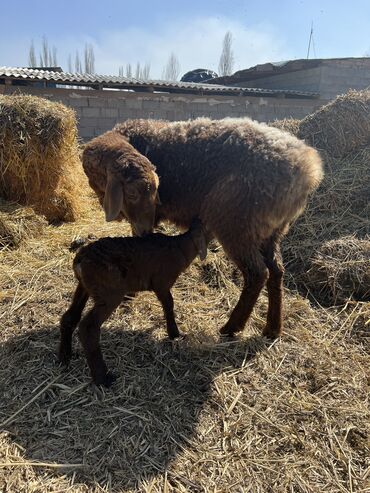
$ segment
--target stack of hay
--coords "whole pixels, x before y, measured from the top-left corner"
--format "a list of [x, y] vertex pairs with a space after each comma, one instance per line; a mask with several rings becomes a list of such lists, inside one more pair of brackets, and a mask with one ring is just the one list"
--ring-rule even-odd
[[298, 137], [302, 139], [319, 150], [327, 152], [331, 157], [340, 158], [353, 151], [359, 151], [362, 146], [370, 143], [370, 90], [357, 91], [351, 90], [347, 93], [340, 96], [311, 115], [304, 118], [299, 125]]
[[328, 304], [341, 304], [352, 298], [361, 301], [370, 301], [370, 240], [360, 240], [353, 236], [350, 236], [326, 242], [322, 245], [312, 259], [312, 265], [306, 275], [306, 283], [309, 288], [316, 293]]
[[26, 207], [22, 207], [16, 204], [12, 204], [5, 202], [0, 199], [0, 249], [5, 248], [16, 248], [20, 245], [22, 241], [31, 238], [36, 237], [42, 234], [47, 223], [44, 218], [36, 214], [32, 208]]
[[0, 96], [0, 195], [3, 199], [32, 207], [36, 213], [45, 216], [49, 222], [74, 221], [78, 216], [82, 208], [81, 187], [86, 183], [80, 162], [77, 135], [76, 119], [74, 111], [60, 104], [29, 95], [13, 95], [11, 96]]
[[369, 282], [369, 273], [365, 266], [369, 259], [370, 217], [370, 90], [363, 91], [349, 91], [302, 120], [283, 120], [271, 123], [275, 126], [290, 131], [321, 151], [324, 159], [325, 169], [325, 177], [319, 189], [311, 199], [305, 212], [292, 228], [283, 246], [285, 258], [292, 283], [299, 287], [307, 287], [322, 303], [337, 304], [351, 297], [360, 300], [369, 300], [369, 290], [362, 285]]

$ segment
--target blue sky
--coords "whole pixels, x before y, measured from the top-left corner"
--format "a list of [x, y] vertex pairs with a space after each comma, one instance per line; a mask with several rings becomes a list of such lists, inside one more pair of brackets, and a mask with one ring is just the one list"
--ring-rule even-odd
[[298, 0], [230, 0], [134, 1], [104, 0], [100, 2], [89, 0], [63, 0], [57, 1], [33, 0], [0, 0], [1, 27], [0, 34], [0, 66], [27, 66], [29, 45], [33, 38], [37, 52], [44, 34], [51, 44], [57, 47], [58, 63], [67, 69], [67, 57], [70, 52], [74, 58], [76, 49], [83, 51], [84, 43], [92, 43], [96, 58], [96, 73], [117, 74], [119, 65], [150, 62], [152, 77], [159, 77], [171, 51], [177, 54], [181, 67], [181, 74], [190, 69], [200, 67], [210, 68], [217, 71], [223, 36], [228, 29], [232, 32], [235, 70], [266, 62], [306, 57], [311, 21], [313, 21], [315, 49], [318, 58], [360, 56], [370, 52], [370, 1]]

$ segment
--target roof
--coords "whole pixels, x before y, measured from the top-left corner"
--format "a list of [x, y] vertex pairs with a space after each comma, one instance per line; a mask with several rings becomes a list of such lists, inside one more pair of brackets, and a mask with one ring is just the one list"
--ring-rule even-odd
[[350, 57], [348, 58], [338, 58], [316, 59], [301, 59], [266, 63], [253, 66], [249, 68], [238, 71], [229, 76], [223, 76], [207, 81], [210, 84], [224, 84], [222, 85], [236, 84], [242, 81], [255, 80], [259, 78], [272, 76], [278, 74], [303, 70], [316, 67], [323, 64], [333, 64], [337, 62], [350, 61], [366, 61], [370, 64], [370, 57]]
[[57, 70], [45, 70], [25, 68], [9, 67], [0, 67], [0, 83], [19, 83], [19, 81], [27, 82], [33, 84], [38, 82], [51, 83], [61, 85], [68, 85], [89, 87], [93, 89], [115, 89], [152, 92], [155, 91], [162, 91], [174, 93], [191, 93], [221, 95], [232, 95], [232, 94], [245, 96], [250, 95], [255, 96], [280, 97], [278, 96], [309, 99], [319, 97], [317, 93], [291, 90], [276, 90], [257, 88], [245, 88], [206, 83], [200, 83], [156, 80], [144, 81], [139, 79], [116, 76], [89, 74], [69, 73]]

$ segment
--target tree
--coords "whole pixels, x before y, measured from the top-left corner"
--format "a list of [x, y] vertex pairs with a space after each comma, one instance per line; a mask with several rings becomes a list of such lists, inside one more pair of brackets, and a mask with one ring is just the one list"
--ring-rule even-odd
[[145, 63], [145, 64], [141, 70], [141, 79], [145, 81], [149, 80], [150, 76], [150, 63]]
[[75, 72], [78, 73], [82, 74], [83, 72], [82, 65], [79, 52], [77, 49], [75, 57]]
[[219, 62], [219, 72], [220, 76], [231, 75], [233, 71], [234, 57], [232, 49], [232, 35], [229, 30], [225, 35], [223, 42], [223, 47]]
[[[42, 45], [41, 50], [39, 54], [39, 67], [45, 67], [56, 66], [58, 65], [57, 58], [57, 51], [56, 46], [50, 47], [47, 38], [43, 35], [42, 41]], [[35, 51], [34, 43], [32, 39], [29, 51], [29, 66], [37, 66], [37, 59]]]
[[93, 46], [90, 44], [86, 44], [85, 46], [84, 53], [84, 57], [85, 73], [91, 74], [95, 73], [95, 58]]
[[168, 59], [167, 63], [162, 72], [162, 77], [164, 80], [173, 81], [177, 80], [180, 72], [180, 64], [176, 55], [172, 52]]
[[36, 67], [37, 65], [37, 63], [35, 51], [34, 44], [33, 40], [32, 39], [31, 44], [29, 50], [29, 52], [28, 63], [30, 67]]
[[70, 53], [68, 56], [68, 71], [69, 73], [73, 73], [72, 58]]
[[126, 77], [131, 78], [132, 78], [132, 67], [130, 63], [129, 62], [126, 66]]

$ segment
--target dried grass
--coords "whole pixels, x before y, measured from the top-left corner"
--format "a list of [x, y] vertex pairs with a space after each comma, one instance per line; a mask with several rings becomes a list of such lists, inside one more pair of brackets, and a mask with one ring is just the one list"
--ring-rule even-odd
[[306, 283], [306, 272], [313, 266], [311, 261], [324, 243], [330, 240], [336, 240], [351, 235], [359, 239], [367, 239], [370, 234], [370, 176], [369, 172], [370, 152], [370, 147], [366, 147], [359, 152], [355, 152], [344, 158], [338, 159], [326, 157], [325, 162], [325, 177], [319, 189], [311, 199], [304, 213], [292, 227], [283, 245], [284, 259], [290, 276], [290, 286], [294, 285], [300, 288], [309, 289]]
[[14, 204], [5, 202], [0, 199], [0, 248], [17, 248], [24, 241], [30, 238], [36, 237], [41, 235], [47, 223], [44, 218], [36, 214], [35, 213], [32, 208], [19, 206], [19, 204]]
[[370, 301], [370, 239], [360, 240], [353, 236], [348, 236], [338, 239], [329, 241], [322, 244], [314, 256], [311, 261], [311, 266], [305, 277], [307, 285], [318, 299], [322, 300], [327, 304], [341, 304], [346, 303], [349, 299], [353, 299], [361, 301]]
[[9, 492], [207, 492], [284, 492], [311, 493], [366, 492], [369, 476], [369, 437], [368, 380], [369, 356], [365, 353], [370, 304], [350, 303], [341, 311], [312, 308], [307, 300], [287, 290], [285, 308], [286, 325], [284, 337], [270, 346], [260, 335], [266, 315], [267, 301], [263, 293], [244, 335], [232, 341], [219, 340], [217, 330], [240, 295], [233, 267], [214, 244], [205, 264], [195, 263], [178, 281], [173, 291], [179, 325], [189, 335], [183, 342], [171, 343], [166, 340], [162, 309], [152, 294], [145, 293], [119, 309], [106, 324], [102, 332], [102, 346], [108, 363], [120, 376], [110, 391], [98, 390], [90, 385], [85, 359], [76, 340], [76, 354], [68, 371], [64, 372], [56, 365], [55, 355], [58, 339], [58, 319], [68, 305], [75, 282], [71, 269], [72, 255], [68, 249], [72, 240], [93, 233], [100, 236], [130, 233], [124, 224], [106, 223], [98, 205], [81, 221], [56, 227], [48, 226], [41, 238], [28, 239], [16, 252], [0, 251], [1, 304], [0, 427], [0, 489]]
[[345, 94], [338, 96], [335, 100], [322, 107], [314, 113], [306, 117], [300, 122], [299, 127], [298, 137], [304, 140], [319, 150], [325, 151], [331, 156], [340, 158], [351, 152], [356, 151], [362, 146], [370, 143], [370, 90], [357, 91], [351, 90]]
[[285, 118], [287, 119], [276, 120], [269, 123], [269, 125], [275, 127], [293, 134], [297, 136], [299, 131], [299, 128], [301, 120], [297, 119], [289, 118]]
[[37, 213], [43, 215], [50, 221], [74, 221], [82, 211], [84, 204], [84, 198], [80, 196], [80, 190], [86, 179], [80, 165], [75, 112], [64, 105], [33, 96], [23, 95], [14, 95], [10, 96], [0, 96], [0, 195], [6, 200], [33, 207]]

